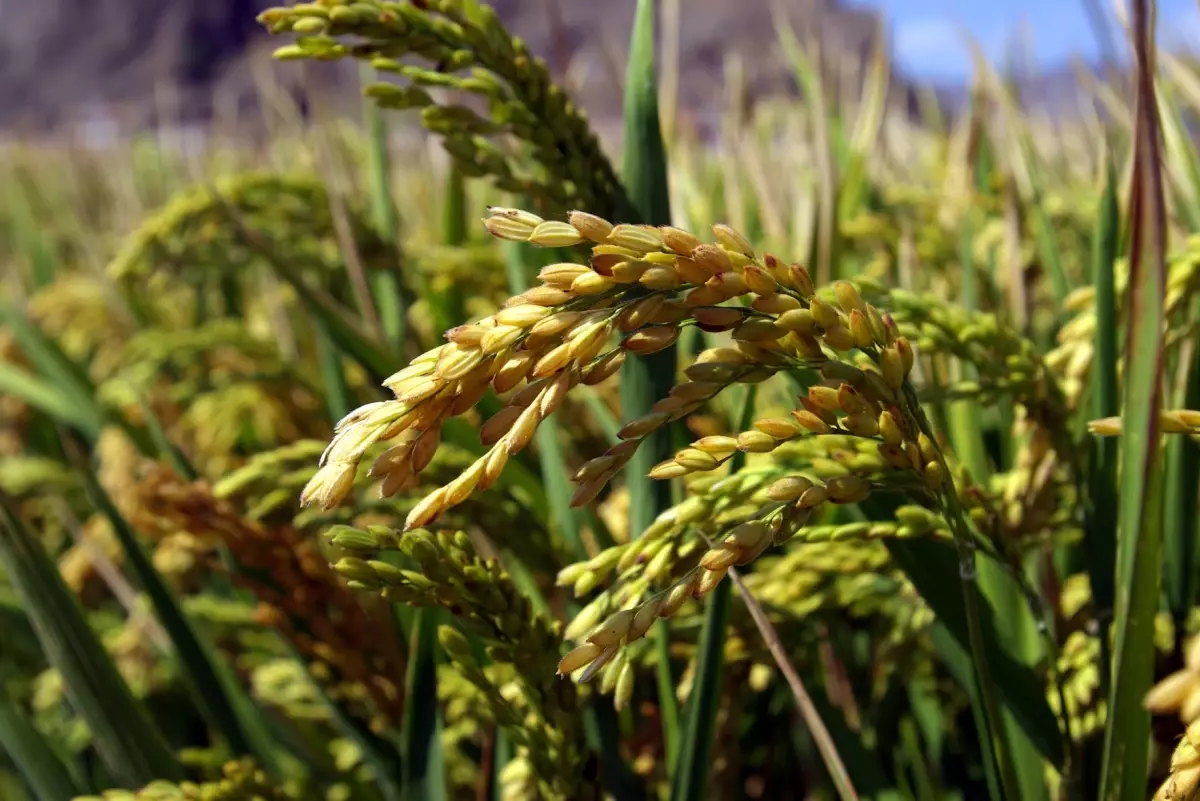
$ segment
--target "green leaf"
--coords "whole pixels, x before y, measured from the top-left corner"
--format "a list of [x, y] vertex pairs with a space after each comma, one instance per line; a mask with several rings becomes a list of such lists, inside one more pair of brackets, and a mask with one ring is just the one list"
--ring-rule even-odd
[[[398, 257], [400, 253], [397, 216], [390, 189], [391, 166], [386, 123], [380, 110], [374, 103], [363, 103], [370, 138], [369, 165], [371, 204], [376, 229]], [[370, 272], [373, 299], [377, 307], [381, 324], [390, 347], [397, 352], [402, 352], [406, 334], [407, 320], [406, 297], [399, 270], [381, 269]], [[360, 82], [365, 86], [377, 80], [375, 70], [363, 64], [360, 70]]]
[[[63, 400], [53, 405], [61, 414], [55, 415], [93, 438], [103, 425], [106, 415], [95, 399], [94, 387], [85, 370], [70, 359], [54, 341], [49, 338], [19, 309], [0, 300], [0, 325], [10, 330], [24, 355], [36, 373], [52, 386], [54, 390]], [[18, 389], [29, 391], [33, 385], [16, 377]], [[44, 403], [44, 394], [37, 391], [37, 398]], [[9, 383], [15, 382], [10, 374]]]
[[135, 699], [84, 617], [81, 607], [36, 537], [17, 516], [14, 502], [0, 493], [0, 562], [14, 585], [50, 664], [60, 672], [71, 706], [88, 725], [95, 748], [108, 771], [123, 788], [137, 788], [155, 779], [182, 780], [183, 772], [161, 732], [155, 727], [146, 708]]
[[[1167, 448], [1167, 469], [1164, 499], [1164, 551], [1166, 570], [1164, 580], [1167, 598], [1176, 624], [1177, 637], [1182, 637], [1190, 610], [1196, 605], [1197, 539], [1200, 534], [1200, 445], [1190, 436], [1175, 436], [1170, 438]], [[1181, 365], [1186, 381], [1182, 398], [1171, 406], [1176, 408], [1200, 409], [1200, 348], [1193, 345], [1190, 364]], [[1192, 325], [1200, 325], [1200, 299], [1193, 300], [1191, 317]]]
[[403, 727], [403, 770], [404, 774], [403, 797], [405, 801], [444, 801], [447, 797], [441, 741], [441, 724], [436, 685], [436, 666], [439, 647], [437, 633], [439, 609], [434, 608], [416, 610], [409, 656], [410, 660], [406, 685], [406, 706]]
[[327, 410], [331, 421], [340, 420], [354, 408], [350, 390], [345, 377], [341, 355], [327, 324], [318, 317], [313, 323], [314, 327], [316, 356], [321, 376]]
[[[1092, 366], [1090, 416], [1095, 420], [1119, 414], [1117, 373], [1118, 363], [1117, 339], [1119, 325], [1116, 306], [1114, 268], [1116, 260], [1119, 226], [1115, 169], [1110, 154], [1105, 161], [1104, 182], [1092, 245], [1092, 279], [1095, 295], [1094, 305], [1096, 317]], [[1088, 497], [1084, 519], [1085, 549], [1093, 600], [1101, 625], [1108, 625], [1112, 618], [1114, 594], [1114, 571], [1117, 548], [1117, 440], [1109, 437], [1095, 437], [1089, 442]], [[1109, 659], [1103, 659], [1101, 669], [1103, 690], [1108, 689]], [[1102, 647], [1107, 652], [1108, 642], [1102, 637]]]
[[1163, 338], [1166, 272], [1166, 216], [1161, 168], [1160, 129], [1154, 92], [1153, 31], [1148, 0], [1134, 0], [1132, 26], [1137, 65], [1134, 165], [1130, 207], [1130, 272], [1126, 339], [1117, 540], [1114, 661], [1106, 729], [1101, 798], [1132, 801], [1146, 797], [1151, 717], [1142, 702], [1154, 679], [1154, 619], [1158, 609], [1161, 574], [1162, 472], [1159, 457], [1158, 417], [1163, 398]]
[[82, 791], [68, 772], [66, 767], [43, 736], [32, 724], [7, 692], [0, 688], [0, 747], [7, 753], [35, 794], [38, 801], [61, 801], [81, 795]]
[[[958, 663], [970, 667], [968, 632], [961, 588], [957, 582], [946, 580], [958, 572], [958, 561], [952, 547], [940, 542], [913, 540], [887, 540], [884, 544], [950, 636], [936, 644], [949, 668]], [[996, 612], [980, 599], [980, 620], [984, 641], [984, 648], [995, 688], [1005, 709], [1009, 710], [1045, 759], [1055, 765], [1062, 765], [1065, 755], [1056, 719], [1046, 700], [1044, 684], [1032, 670], [1013, 659], [1001, 641], [996, 630]], [[973, 676], [954, 674], [962, 686], [970, 691], [974, 684]], [[886, 514], [872, 515], [873, 519], [886, 519]]]
[[17, 398], [39, 411], [76, 430], [91, 440], [95, 440], [103, 426], [103, 420], [93, 417], [88, 410], [75, 404], [51, 383], [14, 365], [0, 362], [0, 394]]

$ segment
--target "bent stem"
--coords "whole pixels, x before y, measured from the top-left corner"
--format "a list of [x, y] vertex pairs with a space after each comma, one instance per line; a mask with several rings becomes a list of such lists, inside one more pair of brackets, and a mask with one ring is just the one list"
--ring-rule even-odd
[[844, 801], [858, 801], [858, 795], [832, 738], [803, 683], [789, 659], [777, 632], [762, 607], [752, 595], [735, 568], [729, 567], [728, 575], [737, 588], [769, 650], [792, 691], [797, 707], [807, 726], [840, 797]]

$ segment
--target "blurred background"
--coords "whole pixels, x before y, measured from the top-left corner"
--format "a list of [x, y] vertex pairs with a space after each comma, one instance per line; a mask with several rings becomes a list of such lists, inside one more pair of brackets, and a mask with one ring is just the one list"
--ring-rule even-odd
[[[9, 135], [49, 130], [80, 132], [90, 143], [155, 120], [190, 123], [218, 116], [227, 122], [253, 108], [265, 81], [292, 87], [302, 81], [300, 69], [268, 63], [273, 44], [253, 18], [267, 0], [2, 0], [0, 14], [0, 124]], [[880, 0], [874, 3], [839, 0], [784, 0], [783, 5], [799, 32], [819, 33], [825, 59], [836, 75], [856, 75], [877, 36], [887, 37], [900, 91], [920, 83], [935, 86], [947, 101], [961, 101], [972, 72], [971, 39], [988, 59], [1020, 76], [1024, 103], [1068, 111], [1079, 101], [1080, 68], [1102, 70], [1123, 58], [1122, 37], [1107, 0], [1008, 0], [1002, 3], [967, 0]], [[685, 123], [705, 128], [720, 111], [723, 85], [731, 71], [745, 73], [747, 99], [789, 92], [793, 84], [774, 31], [771, 2], [722, 0], [675, 0], [664, 4], [664, 15], [679, 17], [678, 35], [666, 69], [678, 69], [679, 107], [687, 109]], [[610, 132], [619, 116], [621, 81], [634, 0], [598, 3], [575, 0], [498, 0], [495, 5], [505, 23], [546, 59], [601, 128]], [[1200, 14], [1192, 0], [1163, 0], [1158, 8], [1162, 45], [1184, 49], [1200, 39]], [[310, 68], [332, 87], [354, 83], [350, 65]], [[357, 95], [352, 89], [331, 94], [346, 103]]]

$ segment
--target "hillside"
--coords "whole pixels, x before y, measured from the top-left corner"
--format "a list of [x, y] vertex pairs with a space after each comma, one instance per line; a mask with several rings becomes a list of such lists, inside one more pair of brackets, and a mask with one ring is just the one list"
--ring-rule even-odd
[[[290, 85], [301, 79], [296, 65], [266, 65], [265, 55], [276, 43], [262, 33], [253, 17], [270, 2], [251, 0], [4, 0], [0, 45], [0, 128], [25, 132], [102, 117], [133, 127], [150, 124], [161, 109], [171, 118], [199, 121], [211, 115], [214, 95], [243, 106], [253, 102], [256, 64], [263, 64], [281, 84]], [[601, 125], [619, 116], [621, 66], [636, 0], [580, 1], [576, 0], [498, 0], [494, 3], [508, 25], [565, 76], [582, 105]], [[699, 121], [720, 107], [727, 58], [742, 62], [753, 94], [786, 90], [790, 85], [767, 3], [738, 0], [681, 0], [680, 53], [680, 98]], [[839, 70], [855, 71], [869, 52], [879, 26], [876, 14], [834, 0], [784, 0], [796, 29], [819, 32], [825, 52]]]

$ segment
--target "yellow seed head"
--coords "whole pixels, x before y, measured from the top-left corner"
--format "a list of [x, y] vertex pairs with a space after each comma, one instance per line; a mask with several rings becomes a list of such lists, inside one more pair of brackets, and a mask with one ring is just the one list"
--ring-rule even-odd
[[730, 307], [702, 307], [693, 310], [693, 317], [706, 330], [714, 332], [728, 330], [742, 323], [746, 318], [747, 314], [746, 310]]
[[572, 247], [585, 241], [578, 230], [568, 223], [559, 221], [546, 221], [537, 225], [527, 238], [530, 243], [540, 247], [555, 248], [561, 248]]
[[737, 564], [741, 552], [738, 547], [723, 543], [705, 552], [700, 561], [699, 565], [707, 571], [712, 571], [721, 576], [727, 569]]
[[702, 438], [691, 444], [693, 448], [709, 453], [718, 458], [723, 458], [731, 454], [736, 451], [738, 447], [738, 443], [735, 438], [726, 436], [715, 435]]
[[743, 274], [749, 289], [757, 294], [764, 296], [774, 294], [778, 287], [777, 283], [763, 268], [756, 265], [750, 265], [744, 270]]
[[904, 439], [904, 434], [902, 429], [897, 421], [890, 411], [885, 410], [880, 415], [878, 421], [878, 428], [880, 433], [886, 442], [893, 445], [900, 445]]
[[698, 287], [688, 292], [683, 299], [684, 304], [689, 307], [709, 306], [723, 302], [725, 298], [722, 292], [715, 287], [706, 285]]
[[740, 233], [726, 224], [718, 224], [713, 226], [712, 230], [717, 240], [729, 250], [743, 255], [753, 259], [754, 251], [749, 241]]
[[611, 223], [595, 215], [581, 211], [571, 211], [568, 215], [568, 220], [571, 226], [587, 239], [597, 243], [602, 243], [606, 241], [613, 228]]
[[897, 337], [893, 345], [900, 355], [903, 371], [903, 376], [907, 377], [914, 367], [915, 361], [915, 354], [911, 345], [905, 337]]
[[719, 461], [709, 453], [696, 449], [689, 448], [681, 451], [673, 458], [676, 463], [687, 468], [691, 471], [706, 471], [714, 469], [720, 465]]
[[845, 417], [840, 421], [843, 428], [856, 436], [863, 437], [875, 437], [879, 432], [878, 423], [874, 416], [869, 413], [862, 413], [858, 414], [852, 414]]
[[650, 627], [657, 619], [665, 597], [660, 595], [644, 603], [636, 610], [628, 631], [626, 635], [627, 642], [633, 642], [643, 637]]
[[724, 578], [726, 574], [724, 570], [717, 571], [701, 570], [695, 586], [693, 589], [693, 597], [700, 598], [713, 590]]
[[691, 257], [695, 262], [712, 275], [733, 271], [733, 265], [727, 252], [718, 245], [703, 244], [692, 250]]
[[750, 453], [766, 453], [774, 450], [778, 443], [774, 438], [767, 434], [757, 431], [749, 431], [740, 433], [737, 438], [739, 450]]
[[761, 295], [752, 302], [752, 308], [761, 312], [774, 315], [782, 315], [791, 311], [800, 309], [800, 302], [793, 296], [777, 292], [772, 294]]
[[654, 353], [662, 350], [673, 344], [679, 338], [680, 328], [671, 326], [659, 326], [640, 330], [625, 338], [622, 344], [624, 348], [635, 353], [643, 355]]
[[830, 498], [836, 503], [846, 504], [859, 502], [867, 498], [870, 493], [870, 486], [868, 482], [859, 476], [848, 475], [850, 476], [837, 476], [829, 479], [826, 483], [826, 488]]
[[668, 422], [670, 418], [669, 413], [661, 412], [653, 412], [644, 416], [626, 423], [618, 433], [618, 437], [623, 440], [632, 440], [642, 438]]
[[682, 285], [682, 280], [675, 268], [664, 266], [653, 266], [646, 270], [639, 279], [639, 283], [649, 289], [657, 291], [663, 291], [675, 289]]
[[587, 638], [588, 642], [606, 648], [619, 644], [625, 637], [634, 619], [635, 610], [623, 610], [615, 613], [606, 620]]
[[514, 326], [524, 328], [528, 328], [551, 314], [550, 310], [544, 307], [531, 304], [524, 304], [503, 309], [494, 316], [497, 323], [506, 326]]
[[888, 338], [887, 331], [880, 313], [874, 306], [868, 304], [866, 307], [866, 316], [869, 328], [875, 343], [882, 346], [888, 344]]
[[889, 346], [881, 350], [879, 354], [879, 365], [883, 380], [890, 389], [897, 390], [902, 386], [905, 374], [902, 358], [894, 346]]
[[611, 269], [611, 279], [615, 282], [623, 284], [630, 284], [638, 282], [650, 267], [648, 263], [641, 261], [622, 261], [615, 264]]
[[848, 281], [840, 280], [834, 284], [834, 292], [838, 302], [842, 309], [848, 314], [856, 310], [862, 310], [864, 307], [864, 302], [859, 292], [855, 286]]
[[589, 271], [579, 276], [572, 282], [570, 290], [574, 295], [583, 296], [601, 294], [615, 285], [614, 279], [606, 277], [594, 272]]
[[778, 502], [792, 502], [798, 499], [810, 488], [814, 486], [813, 482], [802, 476], [787, 476], [772, 483], [767, 491], [767, 496], [770, 500]]
[[433, 520], [442, 512], [446, 495], [446, 488], [439, 488], [425, 497], [411, 510], [406, 519], [405, 526], [406, 531], [426, 525]]
[[570, 291], [549, 286], [539, 286], [529, 290], [522, 295], [522, 301], [542, 306], [560, 306], [574, 297]]
[[838, 390], [832, 387], [817, 385], [809, 387], [808, 397], [811, 402], [822, 409], [831, 412], [836, 412], [841, 410], [841, 404]]
[[689, 258], [679, 258], [676, 262], [674, 267], [682, 282], [699, 286], [704, 284], [714, 275], [709, 270], [695, 261]]
[[693, 469], [681, 464], [675, 460], [672, 459], [661, 462], [653, 467], [647, 474], [649, 478], [656, 480], [669, 480], [682, 477], [692, 472]]
[[689, 232], [676, 228], [665, 226], [659, 229], [663, 244], [668, 249], [683, 255], [691, 255], [694, 250], [701, 245], [700, 240]]
[[759, 343], [770, 343], [783, 337], [787, 332], [776, 325], [773, 321], [759, 318], [748, 319], [734, 330], [732, 335], [735, 340]]
[[729, 300], [747, 293], [749, 289], [743, 276], [737, 272], [730, 271], [721, 273], [710, 279], [706, 286], [712, 286], [721, 294], [722, 300]]
[[853, 349], [856, 345], [854, 337], [846, 327], [839, 325], [826, 328], [821, 338], [829, 347], [835, 350], [844, 352]]
[[820, 416], [806, 409], [804, 410], [794, 410], [792, 414], [794, 418], [801, 427], [815, 434], [821, 435], [831, 433], [831, 428]]
[[813, 295], [815, 288], [809, 271], [801, 264], [795, 263], [790, 265], [788, 270], [790, 279], [792, 284], [799, 294], [804, 298], [809, 298]]
[[842, 318], [837, 309], [818, 297], [813, 297], [810, 302], [810, 311], [816, 324], [824, 329], [828, 329], [842, 324]]
[[625, 351], [618, 349], [607, 354], [584, 372], [582, 383], [589, 385], [599, 384], [616, 373], [622, 366], [626, 356]]
[[856, 309], [850, 312], [848, 328], [855, 345], [861, 349], [871, 348], [874, 344], [874, 339], [865, 315], [860, 311]]
[[587, 266], [572, 263], [559, 263], [545, 266], [539, 271], [538, 278], [545, 284], [562, 289], [569, 288], [577, 277], [591, 271]]
[[659, 231], [652, 227], [639, 225], [621, 224], [614, 227], [610, 233], [608, 239], [612, 244], [640, 252], [649, 252], [659, 250], [663, 245], [662, 237]]
[[829, 491], [824, 487], [819, 485], [815, 485], [803, 492], [798, 501], [799, 507], [803, 509], [814, 509], [829, 500]]
[[683, 581], [668, 590], [658, 611], [658, 617], [665, 618], [673, 616], [692, 595], [693, 581], [698, 578], [698, 574], [693, 574], [690, 581]]
[[591, 663], [603, 652], [603, 648], [592, 643], [587, 643], [576, 648], [563, 657], [558, 666], [557, 671], [558, 675], [567, 675], [586, 666]]
[[787, 440], [796, 437], [801, 431], [794, 422], [786, 418], [765, 418], [754, 422], [752, 426], [759, 431], [779, 440]]

